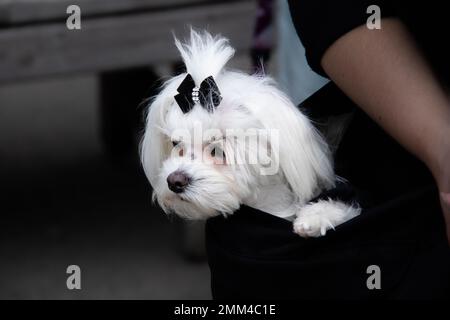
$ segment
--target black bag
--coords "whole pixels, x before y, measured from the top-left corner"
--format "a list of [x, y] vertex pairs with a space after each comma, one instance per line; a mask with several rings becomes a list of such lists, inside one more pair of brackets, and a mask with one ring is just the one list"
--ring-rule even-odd
[[[353, 298], [450, 298], [450, 251], [446, 238], [443, 216], [440, 209], [437, 191], [431, 176], [425, 166], [408, 153], [357, 108], [331, 82], [299, 106], [314, 120], [319, 123], [332, 113], [326, 107], [333, 108], [333, 113], [353, 112], [353, 118], [335, 154], [337, 174], [349, 180], [356, 190], [363, 210], [361, 215], [328, 232], [325, 237], [305, 239], [293, 233], [291, 222], [245, 206], [228, 218], [216, 217], [208, 220], [206, 226], [206, 245], [211, 274], [212, 293], [215, 299], [259, 299], [272, 298], [276, 299]], [[369, 289], [367, 282], [373, 271], [368, 266], [380, 267], [380, 289]]]

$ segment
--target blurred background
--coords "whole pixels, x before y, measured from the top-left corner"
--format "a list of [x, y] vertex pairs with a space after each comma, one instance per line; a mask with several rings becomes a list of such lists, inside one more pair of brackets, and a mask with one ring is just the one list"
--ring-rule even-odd
[[[204, 251], [203, 224], [170, 219], [150, 202], [151, 189], [139, 164], [138, 144], [143, 128], [143, 113], [146, 106], [145, 99], [157, 93], [158, 86], [168, 77], [184, 70], [173, 44], [172, 31], [180, 38], [185, 38], [190, 26], [227, 36], [238, 52], [229, 66], [251, 72], [260, 69], [264, 61], [264, 71], [277, 79], [281, 88], [289, 94], [295, 103], [299, 103], [325, 84], [326, 80], [313, 73], [306, 64], [303, 48], [293, 28], [286, 3], [282, 0], [238, 0], [234, 1], [194, 0], [0, 0], [0, 299], [211, 299], [209, 271]], [[81, 290], [68, 290], [66, 286], [66, 267], [77, 264], [81, 269]], [[79, 6], [81, 14], [81, 29], [68, 30], [66, 21], [71, 14], [65, 10], [73, 3]]]

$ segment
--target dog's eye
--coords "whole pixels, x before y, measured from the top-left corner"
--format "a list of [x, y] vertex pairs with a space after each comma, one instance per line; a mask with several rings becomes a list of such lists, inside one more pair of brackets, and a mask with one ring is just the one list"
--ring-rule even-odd
[[213, 157], [222, 158], [220, 159], [225, 159], [225, 155], [223, 151], [220, 147], [215, 146], [215, 147], [212, 148], [211, 152], [211, 156]]
[[178, 152], [178, 156], [182, 157], [184, 154], [184, 148], [181, 142], [182, 141], [171, 141], [172, 144], [174, 149], [172, 149]]

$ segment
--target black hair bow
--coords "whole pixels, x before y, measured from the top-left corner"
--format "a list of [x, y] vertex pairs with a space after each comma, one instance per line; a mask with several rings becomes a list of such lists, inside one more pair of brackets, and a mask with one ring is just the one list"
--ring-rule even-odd
[[217, 85], [212, 76], [208, 77], [201, 82], [200, 87], [196, 87], [193, 79], [191, 75], [187, 74], [185, 78], [177, 89], [179, 94], [173, 96], [184, 114], [188, 112], [194, 107], [195, 103], [200, 103], [206, 110], [210, 111], [219, 105], [222, 99], [220, 92]]

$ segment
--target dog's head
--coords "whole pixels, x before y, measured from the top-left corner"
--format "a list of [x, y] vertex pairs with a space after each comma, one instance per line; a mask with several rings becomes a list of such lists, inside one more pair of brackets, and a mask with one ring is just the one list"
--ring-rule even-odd
[[286, 96], [275, 87], [273, 81], [268, 77], [224, 70], [224, 66], [234, 53], [226, 38], [212, 36], [208, 33], [191, 32], [190, 42], [186, 44], [175, 41], [186, 66], [186, 73], [174, 77], [165, 83], [159, 95], [155, 97], [149, 108], [145, 132], [141, 145], [141, 159], [146, 174], [154, 190], [153, 195], [165, 212], [173, 212], [186, 218], [202, 219], [221, 214], [230, 214], [258, 192], [258, 188], [269, 181], [271, 176], [278, 175], [300, 202], [309, 200], [321, 187], [330, 187], [333, 183], [333, 174], [327, 146], [305, 116], [299, 112]]

